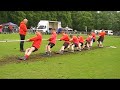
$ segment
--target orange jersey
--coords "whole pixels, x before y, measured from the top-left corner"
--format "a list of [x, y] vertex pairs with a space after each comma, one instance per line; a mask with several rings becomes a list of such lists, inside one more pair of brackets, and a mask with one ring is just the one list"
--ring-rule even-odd
[[56, 32], [53, 32], [51, 35], [51, 37], [49, 39], [50, 42], [56, 44], [57, 35]]
[[88, 36], [86, 39], [86, 41], [90, 42], [92, 40], [91, 36]]
[[42, 35], [40, 35], [42, 34], [38, 35], [32, 38], [30, 38], [30, 41], [34, 41], [33, 42], [32, 46], [37, 47], [35, 48], [39, 49], [42, 41]]
[[63, 34], [63, 36], [59, 39], [69, 43], [70, 39], [68, 35], [67, 34]]
[[79, 44], [79, 39], [75, 36], [72, 37], [72, 42], [75, 43]]
[[25, 23], [23, 21], [20, 23], [20, 27], [19, 34], [24, 35], [26, 35], [27, 31], [27, 27]]
[[84, 41], [83, 37], [81, 35], [78, 39], [80, 43], [83, 43]]
[[91, 34], [93, 39], [96, 39], [96, 34], [92, 32]]
[[100, 31], [99, 36], [104, 37], [106, 33], [105, 32], [101, 32]]

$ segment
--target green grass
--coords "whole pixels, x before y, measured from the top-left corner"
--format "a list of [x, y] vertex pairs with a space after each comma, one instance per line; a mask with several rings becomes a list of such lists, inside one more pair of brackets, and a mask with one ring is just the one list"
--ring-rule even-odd
[[[107, 79], [111, 78], [113, 79], [120, 78], [120, 56], [119, 58], [120, 52], [119, 54], [120, 48], [120, 37], [114, 36], [107, 36], [105, 37], [104, 46], [115, 46], [118, 48], [109, 48], [103, 47], [105, 48], [99, 48], [92, 50], [88, 51], [84, 51], [73, 54], [73, 53], [62, 55], [57, 55], [53, 57], [46, 57], [38, 59], [35, 59], [34, 62], [26, 62], [26, 61], [19, 63], [13, 63], [2, 65], [0, 67], [0, 78], [3, 79], [12, 79], [16, 78], [23, 79], [85, 79]], [[25, 54], [20, 52], [19, 51], [19, 42], [13, 42], [11, 43], [0, 43], [0, 60], [4, 60], [3, 57], [14, 56], [22, 56]], [[19, 40], [19, 35], [17, 34], [0, 34], [0, 40], [10, 39], [14, 39]], [[43, 41], [41, 47], [37, 52], [31, 54], [34, 55], [44, 53], [45, 47], [45, 45], [49, 42], [47, 41]], [[51, 50], [55, 51], [58, 51], [62, 45], [64, 43], [61, 41], [62, 42], [58, 41], [57, 42], [56, 46]], [[25, 48], [26, 48], [30, 47], [32, 43], [30, 42], [25, 42]], [[27, 34], [26, 39], [27, 39], [32, 36], [35, 36], [32, 34], [28, 35]], [[49, 38], [49, 35], [43, 35], [43, 38]], [[96, 42], [95, 42], [93, 47], [97, 46]], [[60, 37], [59, 35], [58, 38]]]

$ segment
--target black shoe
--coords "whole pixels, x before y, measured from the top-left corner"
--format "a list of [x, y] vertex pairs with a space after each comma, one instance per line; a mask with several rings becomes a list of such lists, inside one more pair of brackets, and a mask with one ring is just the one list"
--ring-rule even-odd
[[26, 59], [25, 55], [24, 57], [19, 58], [19, 60], [26, 60]]
[[23, 60], [24, 57], [19, 57], [18, 60]]
[[25, 52], [25, 50], [20, 50], [20, 52]]

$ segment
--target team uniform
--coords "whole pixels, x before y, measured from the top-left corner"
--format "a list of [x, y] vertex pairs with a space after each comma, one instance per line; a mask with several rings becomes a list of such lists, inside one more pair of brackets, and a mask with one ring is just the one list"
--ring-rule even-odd
[[63, 35], [60, 39], [60, 41], [64, 41], [63, 45], [59, 51], [60, 54], [64, 54], [63, 53], [66, 48], [68, 48], [68, 47], [70, 43], [70, 39], [68, 35], [64, 33], [61, 35]]
[[105, 32], [100, 32], [99, 35], [99, 37], [97, 41], [100, 42], [100, 41], [103, 42], [105, 34]]
[[36, 36], [32, 38], [31, 38], [27, 41], [33, 42], [32, 46], [31, 47], [26, 49], [24, 57], [18, 59], [20, 60], [24, 60], [28, 59], [28, 58], [32, 52], [34, 52], [38, 50], [39, 49], [42, 42], [42, 35], [40, 33], [36, 33]]
[[57, 35], [55, 31], [53, 31], [49, 39], [48, 40], [49, 42], [47, 46], [46, 47], [46, 55], [51, 56], [51, 47], [52, 49], [54, 45], [55, 47], [57, 36]]
[[88, 36], [86, 39], [86, 43], [90, 44], [91, 40], [92, 40], [91, 36]]
[[55, 33], [54, 31], [49, 39], [49, 41], [48, 46], [49, 44], [51, 49], [54, 45], [55, 47], [57, 36], [56, 31]]
[[72, 39], [72, 41], [76, 48], [77, 46], [78, 48], [79, 40], [76, 36], [75, 36], [73, 36]]
[[92, 38], [90, 35], [86, 38], [86, 42], [84, 47], [87, 47], [88, 50], [90, 50], [90, 46]]
[[91, 33], [92, 37], [91, 44], [90, 46], [94, 45], [93, 44], [94, 41], [95, 43], [96, 39], [96, 34], [93, 32]]
[[93, 42], [95, 42], [96, 38], [96, 34], [93, 32], [91, 33]]
[[37, 51], [40, 47], [42, 40], [42, 35], [40, 35], [42, 34], [38, 35], [30, 39], [30, 41], [33, 41], [32, 47], [35, 47], [35, 50], [33, 52]]
[[81, 45], [82, 48], [84, 42], [84, 38], [81, 36], [79, 37], [78, 38], [79, 42]]
[[99, 35], [99, 37], [97, 41], [98, 41], [98, 45], [99, 47], [103, 47], [102, 42], [103, 44], [104, 38], [106, 34], [105, 32], [100, 32]]
[[64, 49], [66, 49], [70, 43], [70, 41], [68, 40], [70, 40], [68, 35], [67, 34], [63, 34], [63, 35], [60, 39], [60, 41], [64, 41], [63, 47], [64, 46], [65, 46]]
[[72, 47], [72, 52], [74, 52], [74, 48], [78, 49], [77, 50], [77, 51], [81, 51], [81, 47], [79, 42], [79, 38], [78, 40], [77, 36], [72, 36], [71, 42], [73, 42]]

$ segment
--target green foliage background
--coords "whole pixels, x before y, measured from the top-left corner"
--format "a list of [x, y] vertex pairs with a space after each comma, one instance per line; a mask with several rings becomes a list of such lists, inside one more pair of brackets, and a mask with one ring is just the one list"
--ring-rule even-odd
[[9, 21], [17, 24], [18, 26], [20, 22], [25, 18], [27, 18], [29, 20], [28, 24], [28, 28], [32, 26], [34, 27], [37, 26], [38, 22], [41, 20], [54, 20], [61, 21], [62, 23], [62, 27], [64, 27], [68, 26], [79, 31], [83, 31], [85, 30], [85, 26], [89, 27], [88, 28], [88, 32], [89, 31], [93, 29], [103, 29], [101, 28], [107, 29], [111, 29], [115, 31], [119, 31], [120, 25], [120, 20], [119, 22], [120, 17], [120, 13], [117, 13], [117, 11], [100, 11], [100, 13], [97, 13], [97, 11], [0, 11], [0, 24], [9, 22]]

